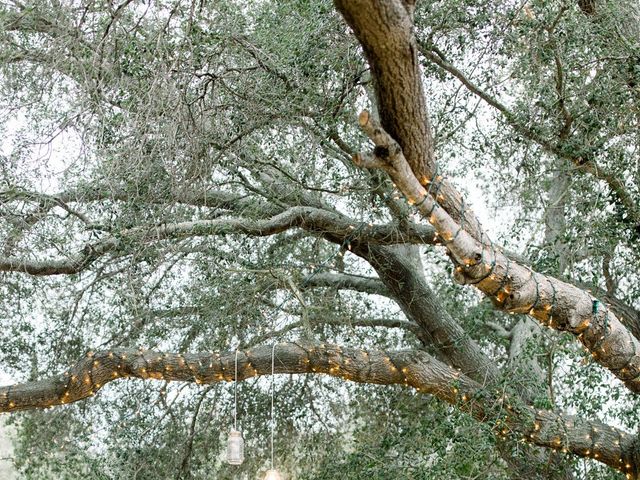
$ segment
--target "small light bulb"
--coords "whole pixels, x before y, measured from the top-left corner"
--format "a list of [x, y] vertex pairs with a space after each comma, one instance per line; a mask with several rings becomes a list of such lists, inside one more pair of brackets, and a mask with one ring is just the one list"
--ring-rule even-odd
[[282, 480], [282, 476], [278, 470], [274, 469], [269, 469], [266, 473], [264, 480]]

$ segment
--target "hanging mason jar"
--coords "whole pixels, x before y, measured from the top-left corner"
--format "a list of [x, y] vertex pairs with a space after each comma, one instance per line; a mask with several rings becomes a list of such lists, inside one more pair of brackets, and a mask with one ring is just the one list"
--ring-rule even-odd
[[227, 462], [231, 465], [239, 465], [243, 463], [244, 459], [244, 440], [241, 432], [237, 430], [232, 429], [229, 434], [227, 448]]

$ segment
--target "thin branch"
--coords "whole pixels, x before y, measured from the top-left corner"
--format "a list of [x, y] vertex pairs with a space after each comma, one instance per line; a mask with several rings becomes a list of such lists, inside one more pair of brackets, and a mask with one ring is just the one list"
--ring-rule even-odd
[[[266, 217], [281, 213], [281, 209], [262, 201], [245, 195], [217, 190], [181, 190], [175, 189], [171, 191], [160, 191], [149, 197], [136, 198], [136, 201], [164, 204], [172, 202], [193, 206], [223, 209], [239, 212], [247, 210], [260, 210]], [[131, 193], [125, 186], [119, 186], [108, 184], [88, 184], [79, 186], [53, 194], [45, 194], [17, 188], [10, 189], [0, 192], [0, 202], [4, 203], [19, 200], [35, 202], [49, 206], [61, 203], [67, 204], [82, 202], [116, 201], [129, 202], [133, 199]]]
[[510, 339], [511, 337], [511, 332], [508, 330], [502, 325], [496, 322], [492, 321], [486, 321], [485, 324], [487, 326], [492, 330], [500, 337], [506, 339]]
[[360, 292], [390, 297], [390, 293], [381, 280], [371, 277], [367, 277], [351, 274], [323, 272], [319, 272], [302, 279], [301, 288], [322, 287], [353, 290]]
[[574, 118], [567, 111], [562, 94], [562, 67], [556, 52], [555, 58], [556, 66], [556, 86], [560, 99], [560, 106], [564, 120], [559, 143], [551, 142], [518, 121], [515, 115], [501, 102], [476, 85], [458, 69], [433, 52], [429, 45], [421, 41], [420, 46], [420, 52], [429, 60], [458, 79], [468, 90], [483, 100], [501, 113], [510, 126], [524, 137], [538, 144], [547, 152], [570, 161], [576, 166], [578, 171], [590, 174], [597, 179], [605, 182], [621, 202], [631, 217], [635, 226], [640, 225], [640, 210], [624, 184], [617, 176], [596, 165], [594, 160], [588, 159], [588, 152], [565, 148], [565, 143]]
[[[370, 328], [374, 327], [385, 328], [398, 328], [409, 332], [414, 335], [426, 345], [430, 343], [429, 339], [425, 335], [423, 328], [414, 322], [400, 319], [380, 318], [370, 318], [360, 319], [327, 317], [321, 318], [316, 317], [310, 320], [311, 326], [328, 325], [348, 327], [359, 327]], [[299, 328], [307, 328], [306, 321], [296, 321], [272, 332], [257, 336], [242, 346], [242, 348], [247, 348], [262, 344], [269, 340], [280, 339], [286, 334]]]
[[349, 218], [342, 215], [311, 207], [293, 207], [269, 219], [226, 218], [177, 223], [146, 227], [138, 227], [123, 231], [116, 236], [109, 236], [104, 239], [88, 244], [79, 252], [62, 259], [46, 260], [35, 260], [11, 257], [0, 258], [0, 271], [20, 272], [35, 275], [75, 274], [83, 270], [101, 256], [125, 247], [132, 242], [141, 243], [176, 238], [218, 235], [239, 234], [254, 236], [268, 236], [283, 232], [292, 228], [298, 228], [331, 237], [375, 244], [390, 244], [407, 243], [426, 244], [434, 242], [434, 230], [429, 227], [411, 225], [403, 230], [392, 224], [380, 225], [365, 223], [353, 224]]

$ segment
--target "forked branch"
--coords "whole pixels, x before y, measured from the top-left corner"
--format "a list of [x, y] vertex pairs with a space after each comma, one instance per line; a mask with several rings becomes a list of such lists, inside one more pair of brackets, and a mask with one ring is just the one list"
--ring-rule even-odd
[[422, 180], [422, 184], [414, 175], [397, 143], [368, 112], [362, 112], [359, 118], [360, 125], [376, 146], [374, 152], [354, 155], [354, 163], [365, 168], [381, 168], [388, 174], [410, 204], [416, 206], [422, 215], [435, 228], [455, 266], [455, 277], [458, 282], [473, 285], [491, 298], [497, 307], [508, 312], [528, 314], [546, 326], [559, 330], [573, 333], [598, 362], [623, 381], [630, 390], [640, 393], [640, 342], [632, 335], [611, 310], [588, 292], [550, 276], [541, 274], [521, 265], [507, 257], [500, 248], [492, 244], [481, 243], [466, 231], [465, 225], [457, 223], [440, 204], [437, 184], [440, 180], [436, 177], [433, 182]]

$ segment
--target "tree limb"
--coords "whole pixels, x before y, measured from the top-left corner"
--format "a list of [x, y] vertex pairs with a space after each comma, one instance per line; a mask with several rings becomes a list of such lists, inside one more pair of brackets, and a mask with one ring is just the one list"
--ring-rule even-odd
[[[574, 417], [541, 410], [537, 411], [504, 393], [492, 393], [479, 384], [430, 356], [426, 352], [410, 350], [388, 352], [363, 350], [323, 344], [286, 343], [276, 345], [274, 366], [276, 374], [325, 374], [356, 382], [386, 385], [396, 384], [411, 387], [422, 393], [431, 394], [479, 420], [492, 425], [497, 436], [526, 441], [539, 446], [594, 459], [635, 477], [636, 468], [633, 458], [635, 437], [598, 421], [587, 421]], [[90, 352], [65, 374], [38, 381], [0, 387], [0, 412], [12, 412], [67, 404], [92, 396], [107, 383], [122, 378], [154, 379], [168, 381], [182, 381], [210, 384], [223, 381], [234, 381], [236, 352], [188, 354], [165, 353], [128, 349], [96, 352]], [[262, 346], [239, 352], [237, 381], [271, 374], [272, 346]]]
[[416, 269], [411, 259], [395, 248], [369, 245], [357, 245], [353, 251], [370, 263], [407, 317], [422, 328], [429, 344], [436, 348], [441, 359], [459, 369], [466, 375], [478, 381], [492, 383], [496, 382], [500, 375], [494, 361], [484, 353], [480, 347], [447, 311], [427, 283], [422, 272]]
[[[431, 344], [422, 327], [414, 322], [400, 319], [382, 318], [374, 318], [354, 319], [350, 318], [328, 317], [322, 318], [316, 317], [311, 320], [312, 326], [323, 325], [328, 325], [350, 327], [362, 327], [369, 328], [373, 327], [388, 328], [399, 328], [411, 333], [425, 345]], [[289, 324], [275, 331], [253, 338], [241, 347], [244, 348], [259, 345], [269, 340], [280, 338], [287, 333], [299, 328], [307, 327], [306, 322], [301, 320]]]
[[[592, 161], [585, 161], [585, 152], [566, 147], [568, 133], [560, 136], [560, 141], [556, 143], [547, 140], [531, 129], [520, 123], [512, 112], [501, 102], [477, 86], [457, 68], [435, 53], [426, 44], [420, 43], [420, 52], [429, 60], [458, 79], [469, 91], [483, 100], [501, 113], [506, 121], [513, 129], [524, 137], [538, 144], [543, 150], [560, 158], [568, 160], [575, 166], [577, 171], [590, 174], [596, 179], [604, 181], [620, 201], [630, 216], [634, 229], [640, 224], [640, 210], [624, 183], [617, 176], [597, 165]], [[565, 131], [567, 131], [572, 119], [562, 103], [563, 115], [565, 119]], [[556, 55], [556, 65], [559, 61]], [[558, 97], [562, 100], [562, 96]]]
[[472, 284], [491, 298], [497, 307], [510, 312], [528, 314], [548, 326], [558, 330], [572, 332], [592, 354], [596, 361], [607, 368], [633, 392], [640, 392], [640, 343], [619, 320], [615, 314], [589, 293], [553, 277], [540, 274], [509, 259], [496, 246], [488, 246], [476, 240], [441, 207], [428, 193], [413, 174], [398, 144], [367, 112], [362, 112], [359, 119], [362, 128], [377, 146], [373, 154], [358, 154], [353, 158], [356, 164], [365, 168], [381, 168], [386, 171], [410, 204], [414, 204], [423, 216], [433, 225], [445, 244], [449, 255], [456, 268], [454, 277], [461, 283]]
[[350, 274], [323, 272], [319, 272], [302, 279], [301, 288], [318, 287], [325, 287], [339, 289], [346, 289], [365, 293], [373, 294], [390, 297], [390, 293], [382, 281], [376, 278], [362, 276]]
[[382, 126], [399, 144], [406, 156], [407, 162], [414, 174], [424, 185], [436, 180], [441, 201], [453, 218], [463, 222], [472, 236], [482, 241], [482, 235], [487, 240], [479, 222], [469, 205], [465, 205], [461, 196], [449, 181], [444, 178], [435, 161], [431, 128], [424, 95], [417, 54], [418, 47], [413, 31], [412, 8], [407, 8], [405, 3], [398, 0], [377, 1], [363, 0], [334, 0], [336, 7], [351, 27], [362, 46], [370, 66], [375, 89], [377, 106]]
[[295, 227], [332, 236], [347, 242], [356, 240], [376, 244], [413, 243], [422, 244], [434, 242], [434, 230], [429, 227], [419, 226], [409, 226], [403, 230], [392, 224], [378, 225], [361, 222], [357, 224], [352, 223], [349, 218], [342, 215], [311, 207], [293, 207], [269, 219], [226, 218], [185, 222], [147, 227], [137, 227], [120, 232], [117, 236], [113, 236], [88, 244], [79, 252], [66, 258], [41, 261], [10, 257], [0, 258], [0, 271], [20, 272], [37, 275], [75, 274], [85, 269], [98, 258], [104, 254], [118, 250], [129, 242], [139, 242], [160, 241], [165, 239], [214, 235], [241, 234], [256, 236], [266, 236], [276, 234]]

